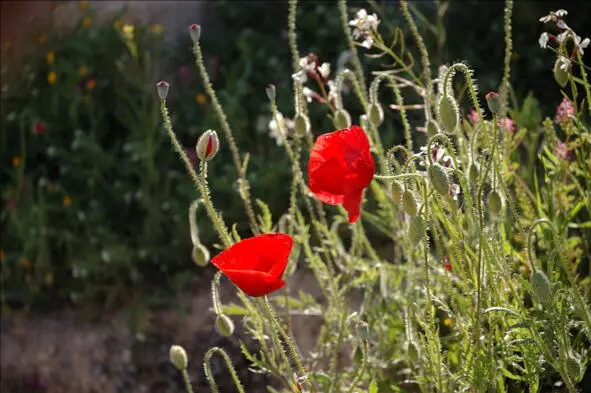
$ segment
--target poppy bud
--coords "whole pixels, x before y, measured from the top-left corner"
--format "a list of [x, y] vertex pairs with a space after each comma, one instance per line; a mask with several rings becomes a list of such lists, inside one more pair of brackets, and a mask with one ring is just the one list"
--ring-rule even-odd
[[215, 328], [218, 333], [219, 334], [226, 337], [231, 336], [234, 330], [234, 324], [231, 319], [227, 316], [223, 314], [217, 316], [216, 321]]
[[560, 67], [564, 66], [563, 65], [563, 60], [562, 62], [560, 58], [555, 61], [553, 72], [556, 82], [562, 87], [564, 88], [567, 84], [569, 79], [570, 67], [569, 65], [566, 70]]
[[440, 98], [438, 110], [441, 121], [445, 129], [449, 133], [453, 133], [455, 129], [458, 122], [459, 114], [457, 105], [453, 97], [444, 95]]
[[302, 136], [310, 132], [310, 128], [311, 128], [309, 120], [307, 116], [303, 115], [299, 112], [294, 119], [295, 126], [295, 130], [297, 135]]
[[196, 43], [199, 41], [200, 37], [201, 30], [201, 26], [197, 24], [192, 24], [189, 26], [189, 30], [190, 36], [193, 42]]
[[502, 200], [500, 195], [497, 190], [493, 190], [489, 193], [488, 200], [490, 211], [494, 216], [498, 215], [502, 208]]
[[479, 177], [478, 168], [476, 163], [472, 163], [469, 168], [468, 173], [469, 180], [471, 184], [475, 186], [476, 185], [478, 184]]
[[552, 291], [550, 282], [548, 278], [544, 272], [535, 268], [530, 277], [530, 282], [534, 296], [536, 297], [538, 301], [546, 305], [551, 303], [552, 297]]
[[494, 92], [488, 92], [485, 97], [487, 102], [488, 107], [492, 114], [496, 115], [499, 113], [500, 109], [500, 97], [498, 93]]
[[412, 341], [408, 343], [407, 352], [409, 360], [414, 363], [418, 361], [419, 359], [419, 352], [417, 344], [413, 341]]
[[211, 130], [206, 130], [200, 137], [197, 143], [196, 150], [198, 158], [203, 161], [208, 161], [212, 159], [217, 153], [219, 149], [219, 140], [215, 131]]
[[192, 259], [198, 266], [203, 267], [207, 266], [208, 263], [210, 259], [210, 254], [207, 248], [206, 247], [199, 243], [194, 245], [192, 252]]
[[363, 321], [361, 321], [356, 325], [357, 335], [363, 340], [367, 340], [369, 335], [369, 327], [367, 323]]
[[165, 81], [161, 81], [156, 84], [158, 96], [162, 100], [166, 99], [169, 91], [169, 83]]
[[415, 216], [411, 217], [408, 230], [408, 235], [411, 245], [416, 245], [422, 240], [425, 233], [426, 226], [423, 218], [420, 214]]
[[450, 190], [449, 179], [448, 175], [444, 168], [440, 165], [435, 163], [429, 167], [428, 172], [428, 176], [431, 183], [434, 189], [439, 193], [444, 196], [448, 195]]
[[169, 353], [169, 358], [171, 362], [177, 369], [181, 371], [186, 370], [188, 363], [187, 355], [183, 347], [176, 345], [171, 345]]
[[417, 204], [416, 199], [414, 195], [410, 190], [405, 190], [402, 196], [402, 201], [403, 207], [406, 213], [411, 216], [415, 216], [417, 213]]
[[571, 356], [566, 361], [565, 367], [568, 374], [574, 381], [574, 382], [578, 382], [582, 379], [583, 375], [583, 369], [581, 364], [579, 360]]
[[402, 185], [401, 182], [397, 181], [393, 181], [391, 185], [391, 194], [393, 199], [396, 203], [400, 203], [402, 196], [404, 190]]
[[435, 121], [431, 119], [427, 124], [427, 134], [429, 138], [430, 138], [439, 133], [439, 128], [436, 122]]
[[275, 101], [276, 97], [276, 90], [275, 85], [271, 84], [268, 84], [266, 88], [265, 87], [266, 94], [269, 100], [271, 101]]
[[337, 110], [334, 116], [333, 122], [335, 127], [340, 130], [341, 129], [345, 129], [350, 127], [351, 125], [351, 119], [350, 115], [346, 110], [342, 109], [338, 110]]
[[384, 119], [384, 113], [382, 107], [378, 103], [372, 102], [369, 107], [368, 116], [371, 122], [377, 127], [382, 124], [382, 123]]

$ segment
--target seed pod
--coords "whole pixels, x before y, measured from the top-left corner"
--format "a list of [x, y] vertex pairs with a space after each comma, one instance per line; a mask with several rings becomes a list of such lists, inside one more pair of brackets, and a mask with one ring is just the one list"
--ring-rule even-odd
[[295, 118], [294, 120], [294, 124], [295, 130], [297, 135], [302, 136], [310, 132], [310, 127], [311, 129], [310, 122], [308, 118], [308, 117], [300, 113], [298, 113]]
[[396, 203], [400, 203], [403, 193], [404, 190], [401, 182], [394, 180], [391, 184], [391, 194], [393, 199]]
[[403, 194], [402, 197], [402, 201], [403, 207], [406, 213], [411, 216], [415, 216], [417, 213], [417, 204], [416, 199], [414, 195], [410, 190], [406, 190]]
[[198, 158], [203, 161], [208, 161], [212, 159], [217, 153], [219, 149], [219, 140], [216, 132], [212, 130], [206, 130], [200, 137], [197, 143], [196, 150]]
[[497, 190], [493, 190], [489, 193], [488, 198], [488, 202], [490, 211], [492, 215], [497, 216], [501, 210], [502, 208], [502, 199], [500, 195]]
[[425, 234], [426, 225], [424, 219], [420, 214], [415, 216], [411, 217], [408, 230], [408, 235], [411, 245], [416, 245], [421, 242]]
[[176, 345], [171, 345], [169, 353], [169, 358], [171, 362], [177, 369], [181, 371], [186, 369], [188, 364], [188, 360], [186, 352], [183, 347]]
[[192, 252], [192, 259], [198, 266], [203, 267], [207, 266], [208, 263], [210, 259], [210, 254], [207, 248], [201, 244], [199, 243], [194, 245]]
[[170, 87], [169, 83], [165, 81], [161, 81], [156, 84], [158, 96], [162, 100], [166, 99], [169, 91], [169, 87]]
[[562, 69], [561, 66], [563, 65], [563, 61], [559, 58], [555, 62], [553, 71], [556, 82], [562, 87], [564, 88], [567, 84], [569, 79], [570, 67], [571, 66], [567, 67], [567, 70]]
[[443, 196], [447, 196], [450, 190], [449, 179], [448, 175], [445, 169], [440, 165], [435, 163], [429, 167], [428, 172], [428, 176], [431, 183], [433, 187], [437, 192]]
[[583, 375], [583, 369], [581, 364], [579, 360], [571, 356], [566, 361], [566, 370], [568, 374], [574, 382], [578, 382], [582, 379]]
[[552, 299], [552, 291], [550, 282], [548, 278], [544, 272], [536, 268], [532, 273], [530, 277], [530, 283], [532, 288], [533, 294], [540, 303], [547, 305], [551, 303]]
[[469, 168], [468, 175], [470, 183], [475, 187], [478, 183], [479, 177], [479, 173], [478, 168], [476, 163], [472, 163]]
[[349, 128], [351, 125], [351, 119], [350, 115], [346, 110], [342, 109], [338, 110], [337, 110], [334, 116], [333, 122], [335, 127], [340, 130], [343, 129]]
[[384, 113], [382, 108], [379, 104], [374, 102], [370, 104], [368, 118], [369, 116], [370, 121], [377, 127], [382, 124], [382, 123], [384, 119]]
[[457, 104], [453, 97], [449, 96], [442, 95], [440, 99], [438, 109], [440, 118], [446, 132], [449, 133], [453, 133], [459, 121], [459, 114]]
[[427, 134], [429, 138], [430, 138], [439, 133], [440, 132], [439, 128], [437, 124], [434, 120], [431, 119], [427, 124]]
[[232, 320], [227, 316], [223, 314], [217, 316], [215, 326], [216, 331], [221, 335], [226, 337], [231, 336], [234, 330], [234, 324]]
[[357, 324], [356, 328], [358, 337], [363, 340], [367, 340], [367, 339], [369, 335], [369, 327], [367, 323], [363, 321], [362, 321]]

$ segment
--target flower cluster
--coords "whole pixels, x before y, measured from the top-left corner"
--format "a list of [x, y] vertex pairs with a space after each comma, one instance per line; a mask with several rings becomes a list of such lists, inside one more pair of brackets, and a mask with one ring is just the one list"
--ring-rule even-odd
[[350, 26], [354, 27], [352, 34], [355, 40], [362, 39], [361, 47], [362, 46], [369, 49], [373, 46], [374, 42], [373, 38], [372, 33], [376, 31], [380, 21], [376, 14], [369, 15], [365, 9], [362, 9], [357, 12], [355, 19], [348, 22]]
[[[563, 18], [569, 13], [565, 10], [560, 9], [556, 11], [552, 11], [547, 15], [539, 19], [540, 22], [547, 23], [554, 23], [558, 29], [562, 30], [562, 32], [556, 36], [547, 32], [543, 32], [540, 36], [538, 41], [541, 48], [545, 49], [550, 39], [551, 40], [559, 45], [566, 43], [567, 38], [571, 37], [574, 44], [574, 49], [582, 55], [584, 54], [584, 49], [588, 47], [591, 41], [588, 37], [583, 39], [572, 30], [566, 23]], [[563, 60], [562, 62], [561, 69], [567, 70], [571, 62]], [[574, 57], [574, 51], [571, 57]]]
[[557, 108], [555, 119], [555, 124], [561, 124], [575, 117], [575, 109], [571, 101], [564, 97], [561, 103]]
[[327, 79], [330, 74], [331, 70], [330, 63], [324, 62], [321, 65], [316, 54], [310, 52], [307, 56], [300, 58], [299, 62], [300, 70], [291, 76], [293, 79], [301, 83], [305, 83], [309, 78], [317, 80], [320, 83], [326, 83]]

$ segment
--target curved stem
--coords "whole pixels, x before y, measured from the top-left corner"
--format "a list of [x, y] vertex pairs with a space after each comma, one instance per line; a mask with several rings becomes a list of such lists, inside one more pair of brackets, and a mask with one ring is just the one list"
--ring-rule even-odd
[[186, 369], [182, 369], [181, 372], [187, 393], [193, 393], [193, 391], [192, 387], [188, 373]]
[[189, 208], [189, 217], [190, 233], [192, 242], [194, 246], [200, 244], [196, 219], [196, 213], [199, 203], [203, 200], [197, 199], [192, 202]]
[[223, 358], [230, 373], [233, 381], [239, 393], [245, 393], [244, 389], [241, 384], [237, 374], [232, 364], [230, 359], [224, 350], [218, 347], [211, 347], [206, 353], [204, 363], [205, 374], [213, 393], [217, 393], [219, 392], [215, 383], [211, 369], [210, 362], [212, 357], [214, 353], [218, 353]]

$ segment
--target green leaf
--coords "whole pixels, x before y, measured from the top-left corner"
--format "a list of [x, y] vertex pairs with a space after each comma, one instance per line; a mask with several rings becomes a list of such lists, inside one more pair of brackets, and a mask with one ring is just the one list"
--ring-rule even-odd
[[375, 380], [376, 379], [372, 380], [369, 386], [369, 390], [368, 393], [377, 393], [378, 389], [378, 388], [377, 384]]
[[269, 208], [267, 204], [266, 204], [262, 201], [256, 198], [256, 202], [259, 207], [262, 211], [262, 215], [259, 215], [258, 219], [261, 227], [261, 231], [264, 233], [271, 232], [272, 224], [272, 216]]

